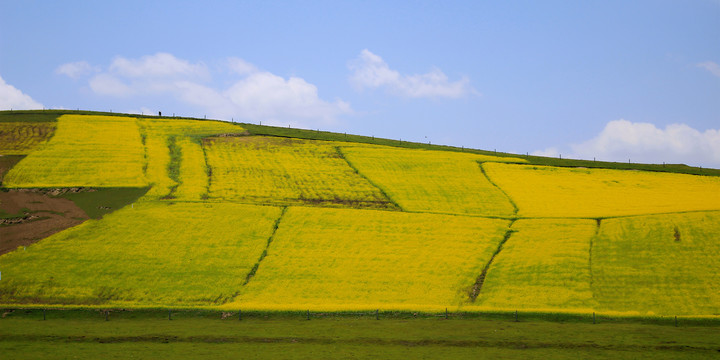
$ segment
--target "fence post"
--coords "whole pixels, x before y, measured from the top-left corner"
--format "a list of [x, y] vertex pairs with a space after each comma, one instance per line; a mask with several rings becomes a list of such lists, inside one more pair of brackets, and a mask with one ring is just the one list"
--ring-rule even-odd
[[446, 306], [445, 317], [445, 319], [448, 319], [448, 310]]
[[518, 322], [518, 310], [516, 310], [515, 313], [515, 322]]
[[170, 309], [168, 312], [168, 320], [172, 320], [171, 315], [172, 313]]
[[376, 320], [379, 320], [379, 309], [376, 309], [376, 314], [375, 312], [376, 318]]
[[675, 316], [675, 327], [679, 326], [678, 325], [677, 316]]
[[43, 309], [43, 320], [46, 320], [46, 309]]
[[595, 312], [593, 312], [593, 324], [596, 324], [596, 319]]
[[105, 312], [105, 321], [109, 321], [109, 312], [107, 309]]
[[242, 312], [243, 311], [239, 310], [238, 320], [241, 321], [242, 319]]
[[307, 320], [310, 320], [310, 312], [308, 308], [307, 313]]

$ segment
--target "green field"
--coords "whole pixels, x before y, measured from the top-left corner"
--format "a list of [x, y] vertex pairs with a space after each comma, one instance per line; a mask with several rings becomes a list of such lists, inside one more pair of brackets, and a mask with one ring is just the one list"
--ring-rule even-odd
[[366, 359], [389, 358], [464, 359], [491, 358], [516, 359], [705, 359], [718, 356], [720, 349], [716, 327], [702, 325], [681, 319], [677, 328], [670, 319], [663, 324], [646, 324], [638, 322], [604, 323], [602, 319], [594, 326], [588, 318], [562, 321], [526, 320], [514, 321], [510, 318], [459, 317], [452, 313], [447, 321], [443, 316], [422, 316], [415, 318], [408, 314], [380, 314], [377, 321], [373, 315], [335, 317], [312, 314], [309, 322], [304, 315], [248, 313], [239, 321], [236, 313], [228, 314], [226, 320], [221, 320], [222, 313], [173, 312], [170, 322], [166, 311], [111, 312], [106, 322], [103, 312], [47, 312], [45, 322], [41, 310], [8, 314], [0, 320], [0, 350], [6, 358], [41, 359], [96, 358], [113, 359], [117, 358], [152, 359], [163, 357], [178, 359], [193, 359], [198, 357], [263, 359], [268, 358], [301, 359], [355, 358]]

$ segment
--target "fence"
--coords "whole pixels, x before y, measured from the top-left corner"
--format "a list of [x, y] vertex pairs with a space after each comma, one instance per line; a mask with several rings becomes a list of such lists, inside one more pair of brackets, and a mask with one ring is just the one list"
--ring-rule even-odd
[[72, 309], [47, 308], [3, 308], [1, 320], [7, 318], [20, 318], [34, 320], [81, 319], [104, 321], [112, 321], [118, 319], [154, 319], [171, 321], [180, 319], [197, 318], [215, 319], [225, 321], [240, 321], [255, 319], [293, 319], [309, 321], [323, 319], [364, 319], [381, 321], [386, 320], [435, 319], [444, 320], [489, 320], [515, 322], [524, 322], [541, 321], [567, 323], [605, 324], [635, 323], [671, 326], [720, 326], [720, 317], [660, 316], [617, 316], [596, 313], [580, 314], [509, 311], [475, 312], [452, 312], [447, 309], [443, 312], [435, 312], [385, 311], [378, 309], [371, 311], [349, 312], [327, 312], [306, 310], [302, 311], [262, 311], [242, 310], [232, 311], [210, 310], [178, 309]]

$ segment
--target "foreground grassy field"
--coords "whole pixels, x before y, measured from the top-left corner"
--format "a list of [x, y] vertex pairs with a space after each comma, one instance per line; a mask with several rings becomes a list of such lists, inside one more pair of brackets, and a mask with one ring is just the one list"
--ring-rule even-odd
[[47, 312], [45, 322], [41, 311], [8, 314], [0, 320], [0, 349], [4, 357], [30, 359], [100, 358], [109, 359], [123, 358], [146, 359], [169, 357], [176, 359], [192, 359], [200, 357], [265, 359], [270, 358], [299, 359], [348, 358], [372, 359], [381, 358], [471, 359], [484, 358], [530, 359], [705, 359], [719, 356], [717, 328], [682, 323], [677, 328], [671, 324], [614, 323], [550, 322], [539, 320], [522, 320], [516, 323], [510, 319], [476, 318], [413, 317], [381, 314], [380, 321], [373, 316], [351, 317], [322, 317], [314, 314], [309, 322], [304, 316], [245, 314], [241, 322], [234, 316], [221, 321], [219, 313], [200, 315], [193, 313], [174, 312], [170, 322], [164, 312], [112, 312], [104, 322], [104, 315], [98, 312], [72, 313]]

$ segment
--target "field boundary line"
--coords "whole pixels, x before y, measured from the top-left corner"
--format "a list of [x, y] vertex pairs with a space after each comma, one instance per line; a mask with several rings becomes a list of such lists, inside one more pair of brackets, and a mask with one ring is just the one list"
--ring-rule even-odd
[[348, 166], [354, 170], [356, 174], [357, 174], [364, 179], [370, 184], [379, 190], [384, 197], [399, 210], [404, 212], [405, 210], [393, 199], [387, 193], [383, 188], [374, 182], [359, 170], [352, 162], [347, 159], [340, 146], [335, 146], [336, 151], [339, 156], [348, 164]]
[[205, 165], [205, 170], [207, 178], [207, 182], [206, 193], [200, 196], [202, 200], [206, 200], [210, 198], [210, 192], [212, 181], [212, 168], [209, 163], [207, 154], [206, 145], [209, 141], [206, 137], [200, 140], [200, 144], [203, 154]]
[[599, 236], [601, 225], [603, 218], [596, 218], [596, 224], [595, 233], [591, 236], [589, 240], [588, 261], [589, 279], [589, 283], [591, 295], [591, 299], [596, 305], [597, 303], [595, 296], [594, 283], [593, 264], [592, 260], [593, 252], [592, 252], [594, 244], [594, 239]]
[[169, 191], [167, 195], [163, 196], [162, 199], [175, 199], [175, 193], [177, 189], [182, 183], [180, 176], [180, 169], [183, 156], [182, 155], [182, 150], [178, 144], [176, 135], [171, 135], [166, 137], [166, 145], [167, 145], [170, 158], [166, 166], [166, 170], [168, 177], [176, 183], [169, 187]]
[[[284, 206], [282, 209], [280, 214], [273, 225], [273, 229], [271, 234], [268, 239], [265, 248], [261, 254], [258, 260], [253, 267], [248, 273], [242, 286], [246, 286], [255, 275], [264, 258], [267, 256], [267, 252], [270, 246], [273, 241], [278, 228], [282, 220], [288, 209], [288, 206]], [[236, 293], [233, 297], [237, 297]]]
[[488, 272], [495, 258], [502, 250], [504, 245], [510, 238], [513, 232], [516, 232], [512, 228], [516, 220], [512, 219], [508, 225], [508, 228], [494, 253], [493, 254], [486, 264], [481, 273], [477, 278], [470, 291], [469, 296], [471, 302], [474, 303], [481, 292]]
[[518, 215], [519, 209], [517, 205], [513, 199], [509, 196], [509, 194], [490, 178], [483, 166], [483, 162], [481, 161], [477, 161], [477, 162], [482, 173], [490, 183], [500, 191], [502, 192], [504, 196], [508, 199], [509, 203], [513, 206], [514, 211], [513, 212], [514, 215]]

